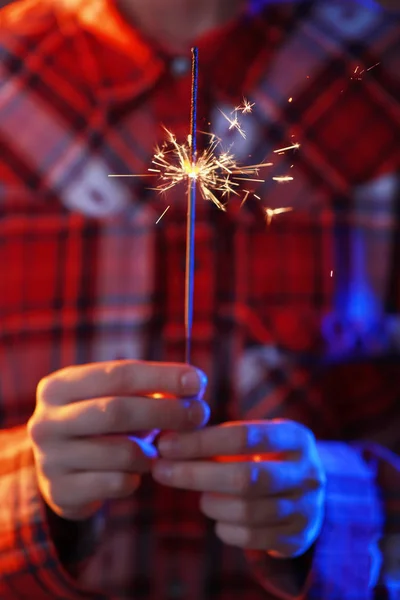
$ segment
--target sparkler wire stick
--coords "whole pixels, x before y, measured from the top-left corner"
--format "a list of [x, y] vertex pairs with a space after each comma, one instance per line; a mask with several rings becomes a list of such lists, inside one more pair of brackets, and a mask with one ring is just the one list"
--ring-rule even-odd
[[[188, 178], [188, 207], [187, 218], [186, 263], [185, 288], [185, 310], [186, 362], [190, 364], [191, 354], [191, 343], [193, 319], [194, 273], [195, 275], [195, 229], [196, 207], [197, 177], [193, 176]], [[197, 114], [198, 92], [198, 48], [192, 48], [192, 89], [191, 104], [190, 127], [190, 158], [193, 171], [195, 174], [195, 166], [197, 158]]]

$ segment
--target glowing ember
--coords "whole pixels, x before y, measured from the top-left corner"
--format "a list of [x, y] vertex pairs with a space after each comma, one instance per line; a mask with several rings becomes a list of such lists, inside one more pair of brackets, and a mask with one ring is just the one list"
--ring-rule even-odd
[[170, 206], [168, 206], [156, 222], [156, 224], [159, 224], [163, 218], [170, 208]]
[[228, 122], [230, 126], [229, 129], [230, 131], [234, 129], [236, 129], [245, 140], [246, 138], [246, 134], [242, 127], [240, 121], [239, 123], [238, 117], [236, 112], [232, 113], [234, 115], [233, 118], [232, 118], [228, 116], [221, 110], [220, 111], [223, 116]]
[[252, 110], [255, 105], [255, 103], [251, 103], [245, 98], [243, 98], [243, 100], [242, 104], [237, 107], [236, 106], [235, 112], [240, 112], [243, 114], [248, 114], [252, 113]]
[[277, 177], [273, 177], [273, 180], [278, 182], [280, 183], [289, 182], [294, 180], [294, 178], [290, 176], [275, 176]]
[[288, 207], [284, 208], [280, 208], [274, 209], [267, 208], [265, 209], [267, 225], [270, 226], [274, 217], [281, 214], [290, 212], [294, 210], [292, 207]]
[[381, 63], [379, 62], [366, 69], [362, 69], [358, 64], [354, 70], [351, 79], [353, 80], [362, 81], [365, 74], [379, 66]]
[[290, 150], [298, 149], [300, 148], [300, 144], [298, 143], [296, 143], [292, 145], [287, 147], [275, 150], [274, 151], [275, 154], [280, 154]]
[[[260, 177], [260, 170], [273, 166], [273, 162], [268, 162], [245, 166], [238, 163], [234, 155], [230, 150], [224, 151], [222, 147], [222, 141], [214, 134], [205, 134], [209, 139], [205, 149], [192, 161], [191, 156], [191, 139], [189, 135], [185, 144], [180, 144], [173, 133], [165, 128], [166, 140], [156, 148], [148, 173], [139, 175], [109, 175], [109, 177], [153, 177], [158, 178], [158, 183], [155, 189], [161, 193], [165, 193], [181, 183], [196, 181], [203, 199], [212, 202], [221, 210], [225, 211], [227, 202], [232, 195], [242, 197], [241, 206], [252, 196], [260, 202], [262, 198], [249, 188], [244, 188], [244, 182], [265, 183], [265, 179]], [[232, 112], [232, 118], [220, 111], [229, 124], [229, 130], [237, 129], [244, 139], [245, 134], [238, 119], [238, 112], [245, 114], [252, 112], [253, 105], [244, 98], [243, 103]], [[267, 221], [269, 225], [274, 216], [293, 210], [292, 208], [280, 208], [274, 210], [266, 209]], [[275, 154], [283, 154], [288, 151], [300, 149], [300, 144], [296, 143], [274, 151]], [[294, 181], [292, 176], [279, 176], [271, 178], [279, 183]], [[159, 223], [171, 206], [168, 206], [156, 223]]]

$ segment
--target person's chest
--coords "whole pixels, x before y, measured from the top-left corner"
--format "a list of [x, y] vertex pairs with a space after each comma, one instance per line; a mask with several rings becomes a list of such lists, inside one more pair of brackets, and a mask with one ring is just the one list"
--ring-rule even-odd
[[[316, 29], [305, 33], [301, 28], [284, 43], [252, 88], [241, 90], [253, 106], [251, 115], [236, 111], [237, 103], [221, 99], [204, 79], [200, 88], [199, 130], [215, 133], [222, 140], [215, 153], [232, 152], [239, 164], [272, 163], [253, 176], [239, 179], [225, 214], [199, 196], [196, 229], [196, 275], [194, 311], [194, 362], [208, 372], [216, 368], [233, 372], [244, 347], [282, 348], [288, 352], [326, 353], [352, 349], [360, 337], [375, 346], [388, 343], [377, 326], [388, 301], [394, 228], [393, 213], [395, 190], [393, 179], [384, 176], [376, 191], [361, 184], [378, 178], [391, 165], [396, 133], [391, 96], [392, 72], [385, 67], [381, 76], [354, 78], [353, 62], [337, 48], [325, 47]], [[101, 98], [77, 133], [64, 129], [66, 121], [37, 101], [30, 102], [30, 123], [42, 124], [46, 134], [38, 147], [36, 126], [22, 131], [18, 144], [57, 202], [41, 200], [41, 193], [20, 201], [20, 208], [2, 219], [2, 263], [9, 266], [2, 277], [3, 340], [11, 352], [31, 365], [32, 379], [67, 364], [122, 358], [184, 359], [184, 299], [186, 232], [186, 192], [184, 183], [160, 195], [154, 188], [165, 183], [152, 170], [156, 144], [165, 139], [164, 125], [184, 144], [189, 128], [190, 79], [180, 73], [163, 79], [153, 91], [133, 101], [113, 104]], [[245, 137], [227, 120], [237, 116], [245, 133]], [[275, 215], [268, 223], [266, 210], [292, 209]], [[201, 132], [198, 140], [204, 147], [211, 139]], [[275, 152], [298, 143], [300, 148]], [[118, 174], [144, 177], [109, 177]], [[370, 23], [360, 22], [369, 31]]]

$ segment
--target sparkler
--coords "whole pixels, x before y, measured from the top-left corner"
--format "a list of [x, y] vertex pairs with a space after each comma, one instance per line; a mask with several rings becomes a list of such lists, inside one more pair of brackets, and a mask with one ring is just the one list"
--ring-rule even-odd
[[[272, 166], [272, 161], [246, 166], [240, 165], [231, 151], [223, 150], [221, 140], [214, 134], [205, 134], [210, 138], [205, 148], [199, 155], [197, 151], [197, 108], [198, 86], [198, 48], [192, 48], [192, 94], [190, 120], [190, 131], [186, 143], [179, 144], [174, 134], [166, 129], [166, 139], [162, 145], [156, 148], [152, 161], [152, 165], [146, 174], [109, 175], [109, 177], [131, 177], [135, 178], [154, 177], [158, 179], [158, 184], [154, 189], [164, 194], [181, 183], [186, 183], [188, 199], [185, 292], [185, 320], [186, 362], [190, 364], [193, 316], [195, 237], [196, 194], [198, 190], [203, 199], [214, 203], [217, 208], [225, 212], [226, 203], [232, 195], [239, 197], [243, 194], [241, 206], [245, 204], [251, 195], [258, 201], [262, 199], [249, 189], [243, 189], [243, 182], [265, 183], [265, 179], [260, 178], [260, 170]], [[235, 129], [246, 139], [245, 133], [238, 118], [239, 112], [245, 115], [251, 113], [255, 104], [243, 98], [243, 102], [231, 113], [232, 118], [220, 111], [230, 125], [230, 130]], [[265, 208], [265, 215], [269, 226], [274, 216], [292, 211], [292, 207], [275, 209]], [[288, 151], [298, 149], [301, 144], [295, 144], [273, 151], [277, 154], [283, 154]], [[293, 181], [291, 176], [272, 177], [277, 182]], [[168, 206], [156, 223], [159, 223], [171, 206]]]
[[191, 106], [189, 147], [190, 151], [189, 156], [189, 162], [190, 174], [188, 178], [188, 203], [187, 226], [186, 270], [185, 287], [185, 322], [186, 344], [186, 361], [189, 365], [191, 356], [191, 339], [193, 319], [194, 270], [195, 271], [194, 259], [195, 247], [195, 213], [196, 203], [197, 181], [196, 173], [197, 169], [197, 112], [198, 90], [198, 48], [192, 48], [192, 87]]
[[[191, 152], [190, 135], [186, 144], [181, 145], [170, 131], [166, 130], [167, 140], [161, 147], [157, 148], [152, 163], [155, 168], [149, 168], [150, 176], [158, 177], [158, 185], [155, 189], [163, 193], [168, 191], [180, 183], [185, 181], [197, 183], [203, 199], [212, 202], [221, 210], [226, 211], [225, 204], [220, 200], [227, 199], [233, 195], [240, 196], [242, 192], [247, 193], [247, 197], [252, 193], [242, 190], [242, 181], [264, 183], [264, 179], [259, 178], [259, 173], [262, 168], [270, 167], [274, 164], [269, 162], [246, 166], [239, 165], [231, 152], [221, 150], [221, 140], [213, 134], [209, 135], [210, 140], [205, 150], [192, 163]], [[137, 175], [131, 175], [131, 177], [142, 177]]]

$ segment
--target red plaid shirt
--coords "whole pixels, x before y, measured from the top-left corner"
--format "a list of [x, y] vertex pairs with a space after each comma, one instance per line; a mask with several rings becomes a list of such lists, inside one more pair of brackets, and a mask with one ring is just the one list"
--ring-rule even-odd
[[[239, 21], [200, 40], [200, 128], [214, 130], [245, 164], [271, 158], [274, 164], [254, 190], [262, 202], [251, 196], [242, 209], [235, 198], [226, 214], [199, 200], [196, 239], [196, 274], [193, 361], [210, 376], [208, 398], [215, 423], [233, 419], [288, 418], [302, 422], [315, 432], [328, 477], [326, 517], [304, 588], [307, 598], [318, 600], [363, 600], [388, 597], [400, 583], [399, 566], [399, 452], [400, 274], [400, 203], [398, 174], [400, 165], [400, 22], [347, 0], [286, 3], [257, 2]], [[214, 536], [213, 524], [199, 514], [197, 494], [160, 488], [149, 479], [132, 499], [111, 503], [92, 555], [74, 578], [67, 574], [55, 550], [38, 490], [25, 424], [34, 409], [36, 384], [43, 376], [64, 366], [120, 357], [180, 361], [184, 355], [183, 303], [184, 299], [185, 195], [182, 189], [173, 189], [165, 200], [149, 189], [149, 179], [108, 179], [110, 173], [145, 173], [165, 125], [183, 141], [188, 133], [190, 82], [188, 57], [165, 56], [120, 20], [110, 0], [24, 0], [0, 13], [0, 423], [0, 598], [64, 599], [107, 598], [218, 600], [284, 598], [280, 583], [289, 564], [225, 546]], [[255, 104], [252, 116], [243, 117], [246, 139], [232, 131], [219, 110], [232, 111], [244, 95]], [[277, 216], [267, 228], [264, 208], [293, 207], [293, 211]], [[300, 142], [300, 151], [276, 155], [272, 150]], [[281, 185], [272, 178], [290, 173], [295, 181]], [[155, 223], [167, 203], [173, 206], [159, 225]]]

